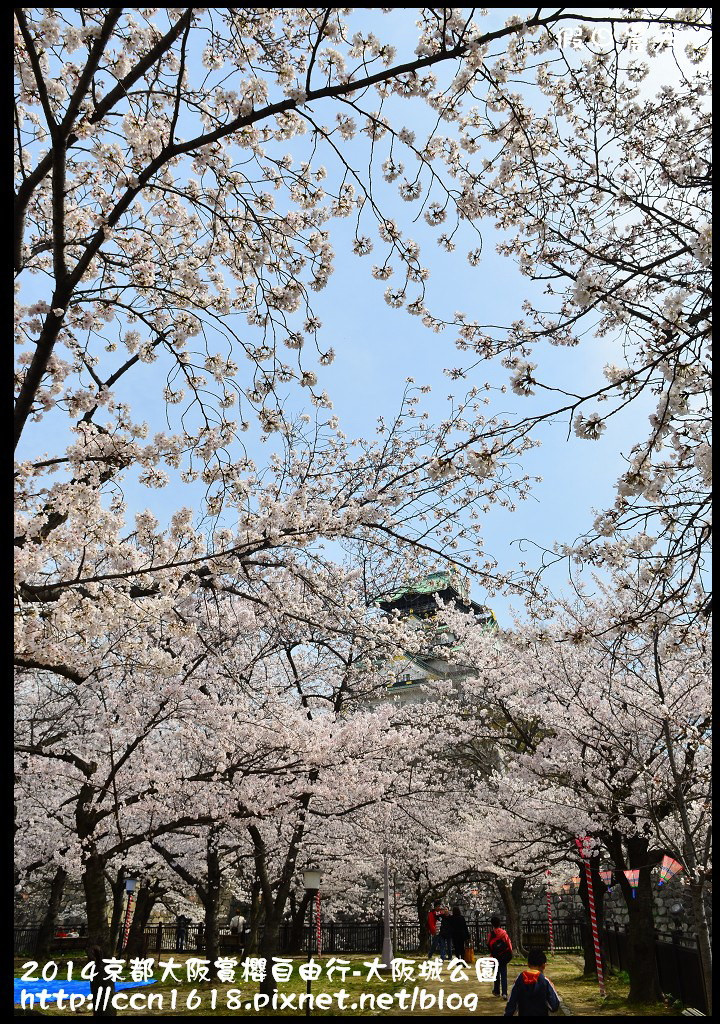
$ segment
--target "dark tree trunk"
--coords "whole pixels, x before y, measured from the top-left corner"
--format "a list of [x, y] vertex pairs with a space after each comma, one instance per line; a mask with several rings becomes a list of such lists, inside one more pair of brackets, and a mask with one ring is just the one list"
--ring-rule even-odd
[[421, 941], [421, 947], [426, 954], [429, 954], [431, 938], [428, 929], [427, 921], [429, 912], [431, 908], [431, 901], [428, 894], [418, 886], [416, 889], [416, 907], [420, 931]]
[[205, 939], [205, 956], [213, 965], [219, 957], [219, 909], [221, 885], [221, 870], [216, 838], [212, 830], [208, 836], [207, 849], [207, 884], [206, 897], [204, 901], [205, 917], [204, 935]]
[[110, 879], [110, 884], [112, 895], [112, 913], [110, 925], [110, 933], [113, 944], [119, 953], [121, 949], [122, 931], [124, 920], [123, 912], [126, 906], [126, 896], [125, 885], [126, 875], [124, 869], [120, 869], [117, 874], [114, 880]]
[[[584, 863], [579, 863], [579, 871], [580, 883], [578, 892], [584, 910], [583, 925], [581, 931], [583, 944], [584, 970], [584, 975], [596, 975], [597, 970], [595, 957], [593, 935], [590, 921], [589, 904], [586, 874]], [[606, 887], [599, 876], [600, 859], [598, 855], [590, 858], [591, 876], [597, 925], [600, 942], [602, 968], [605, 972], [606, 962], [602, 940], [604, 921], [604, 895]]]
[[115, 992], [114, 982], [104, 979], [104, 973], [105, 967], [103, 950], [97, 945], [91, 945], [88, 951], [88, 959], [95, 964], [95, 971], [93, 976], [90, 980], [90, 988], [93, 1000], [93, 1006], [92, 1015], [101, 1017], [117, 1015], [110, 1001]]
[[628, 1003], [650, 1003], [661, 1000], [661, 993], [656, 970], [652, 880], [650, 867], [640, 868], [637, 890], [634, 898], [623, 889], [629, 914], [628, 935], [628, 944], [630, 987], [628, 998]]
[[260, 882], [256, 879], [253, 883], [251, 890], [251, 899], [249, 915], [248, 931], [246, 947], [245, 951], [246, 955], [255, 955], [258, 953], [260, 941], [260, 929], [264, 920], [264, 905], [261, 899], [261, 889]]
[[46, 913], [41, 922], [38, 935], [36, 954], [39, 960], [48, 960], [51, 942], [57, 929], [57, 918], [62, 899], [67, 873], [62, 867], [58, 867], [50, 883]]
[[138, 889], [135, 901], [132, 921], [125, 953], [126, 957], [138, 957], [144, 954], [144, 936], [148, 921], [156, 902], [162, 892], [162, 887], [152, 883], [147, 886], [143, 885]]
[[[650, 855], [648, 840], [640, 836], [633, 836], [624, 840], [628, 858], [623, 858], [623, 838], [614, 832], [609, 846], [617, 869], [617, 878], [627, 907], [629, 919], [627, 931], [628, 945], [628, 971], [630, 978], [629, 1003], [652, 1003], [660, 1000], [661, 994], [655, 959], [655, 936], [653, 910], [653, 895], [651, 871], [655, 863], [659, 862], [660, 854]], [[634, 897], [632, 889], [623, 872], [625, 868], [639, 868], [637, 888]]]
[[104, 865], [102, 857], [94, 852], [85, 859], [82, 882], [85, 895], [88, 929], [88, 946], [98, 946], [102, 951], [104, 956], [109, 956], [114, 952], [111, 947], [111, 934], [107, 919], [107, 896], [105, 882]]
[[291, 919], [292, 921], [290, 932], [288, 954], [296, 954], [304, 951], [304, 931], [307, 920], [307, 910], [311, 897], [309, 891], [306, 891], [298, 904], [293, 895], [290, 900]]
[[521, 913], [523, 898], [523, 892], [526, 881], [524, 877], [516, 877], [509, 886], [505, 879], [496, 878], [495, 883], [503, 904], [506, 920], [506, 928], [511, 939], [514, 951], [523, 951], [522, 940]]
[[[110, 988], [114, 991], [112, 983], [101, 980], [103, 965], [101, 961], [105, 957], [110, 957], [113, 953], [111, 934], [107, 919], [107, 897], [105, 883], [104, 859], [96, 852], [92, 852], [85, 860], [82, 881], [85, 897], [88, 927], [88, 946], [90, 959], [94, 960], [98, 968], [98, 973], [91, 983], [91, 990], [94, 995], [100, 985], [104, 989]], [[97, 1010], [93, 1009], [93, 1016], [115, 1016], [116, 1012], [110, 1003], [104, 1010], [101, 1003]]]
[[[265, 925], [259, 947], [260, 956], [266, 958], [270, 965], [271, 958], [278, 955], [279, 945], [280, 915], [275, 907], [270, 914], [266, 906], [265, 919]], [[260, 992], [271, 996], [276, 992], [277, 982], [269, 969], [266, 976], [260, 984]]]
[[707, 1005], [706, 1012], [708, 1016], [712, 1015], [712, 956], [709, 930], [704, 897], [704, 887], [701, 882], [692, 882], [690, 886], [690, 892], [693, 910], [693, 914], [697, 935]]

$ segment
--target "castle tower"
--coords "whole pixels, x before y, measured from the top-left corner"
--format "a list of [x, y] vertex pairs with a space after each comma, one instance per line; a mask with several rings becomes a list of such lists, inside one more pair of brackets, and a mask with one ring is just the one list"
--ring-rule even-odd
[[472, 612], [478, 624], [491, 628], [497, 628], [497, 621], [491, 609], [471, 599], [469, 595], [469, 583], [456, 572], [445, 571], [432, 573], [422, 579], [408, 583], [389, 596], [377, 602], [378, 606], [387, 613], [395, 612], [420, 621], [427, 633], [427, 646], [421, 654], [405, 654], [399, 676], [387, 686], [388, 695], [414, 700], [430, 696], [422, 685], [435, 680], [461, 679], [465, 674], [464, 668], [448, 661], [447, 651], [455, 639], [448, 629], [436, 621], [438, 610], [436, 598], [466, 613]]

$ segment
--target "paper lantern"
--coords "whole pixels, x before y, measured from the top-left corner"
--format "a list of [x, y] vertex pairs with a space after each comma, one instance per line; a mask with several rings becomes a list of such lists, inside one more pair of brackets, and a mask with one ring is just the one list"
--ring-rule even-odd
[[603, 883], [607, 886], [608, 890], [612, 889], [613, 870], [603, 870], [598, 873]]
[[578, 837], [574, 840], [580, 857], [584, 859], [589, 857], [592, 844], [592, 838], [588, 836], [583, 837]]
[[623, 872], [632, 890], [632, 897], [635, 899], [639, 876], [639, 869], [630, 869]]
[[669, 881], [674, 875], [683, 870], [683, 866], [678, 861], [667, 855], [665, 855], [661, 865], [661, 876], [657, 886], [662, 886], [664, 882]]

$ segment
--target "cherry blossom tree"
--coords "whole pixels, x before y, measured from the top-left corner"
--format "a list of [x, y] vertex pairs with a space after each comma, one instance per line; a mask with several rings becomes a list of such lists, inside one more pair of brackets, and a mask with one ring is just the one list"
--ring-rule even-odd
[[[511, 825], [503, 841], [518, 852], [535, 838], [570, 854], [575, 836], [592, 835], [596, 852], [610, 855], [629, 913], [630, 1001], [640, 1001], [657, 996], [655, 973], [647, 968], [652, 962], [652, 869], [667, 852], [677, 856], [686, 867], [694, 894], [697, 933], [702, 934], [703, 958], [707, 970], [709, 946], [701, 896], [710, 853], [708, 748], [709, 668], [706, 630], [697, 623], [632, 635], [622, 629], [602, 629], [602, 639], [596, 635], [598, 624], [610, 619], [606, 609], [628, 614], [637, 595], [607, 590], [602, 599], [554, 605], [552, 619], [542, 627], [526, 625], [500, 638], [488, 636], [472, 626], [464, 634], [460, 615], [452, 615], [453, 627], [461, 638], [456, 657], [476, 670], [476, 681], [466, 683], [466, 698], [486, 708], [485, 715], [468, 718], [473, 734], [497, 737], [503, 764], [494, 781], [501, 804], [510, 814]], [[635, 897], [622, 871], [639, 868], [639, 882]]]
[[[586, 537], [546, 553], [544, 566], [559, 559], [619, 568], [630, 558], [645, 596], [635, 609], [636, 619], [676, 607], [678, 615], [708, 613], [708, 559], [710, 536], [710, 365], [711, 183], [708, 27], [703, 9], [679, 13], [679, 21], [640, 33], [614, 20], [601, 29], [593, 16], [578, 31], [559, 31], [566, 44], [552, 63], [538, 56], [552, 46], [549, 38], [516, 40], [516, 59], [498, 75], [488, 70], [489, 91], [472, 117], [461, 120], [463, 153], [457, 173], [473, 183], [479, 216], [492, 216], [510, 236], [497, 247], [515, 260], [522, 274], [542, 286], [542, 296], [526, 298], [523, 317], [504, 328], [484, 326], [477, 318], [459, 317], [458, 350], [474, 354], [475, 366], [457, 374], [473, 379], [487, 358], [499, 357], [510, 371], [513, 392], [546, 400], [545, 408], [516, 424], [514, 430], [537, 432], [545, 422], [561, 420], [582, 440], [596, 443], [612, 418], [634, 403], [654, 403], [648, 436], [631, 437], [614, 503], [599, 513]], [[585, 344], [598, 338], [612, 356], [595, 388], [586, 392], [542, 369], [541, 342], [559, 346]]]
[[159, 816], [152, 805], [168, 782], [161, 742], [153, 743], [159, 733], [166, 735], [184, 714], [190, 715], [196, 698], [182, 689], [174, 678], [161, 681], [155, 673], [142, 689], [139, 670], [133, 680], [94, 679], [87, 685], [57, 683], [57, 677], [39, 673], [26, 676], [21, 689], [22, 706], [18, 708], [17, 743], [19, 801], [27, 816], [23, 824], [21, 867], [32, 871], [40, 848], [33, 842], [40, 825], [38, 814], [43, 814], [42, 826], [48, 837], [56, 837], [57, 847], [45, 857], [83, 884], [87, 914], [89, 943], [110, 951], [112, 944], [107, 915], [106, 869], [152, 834], [162, 834], [197, 818], [176, 807]]
[[[612, 166], [602, 167], [604, 185], [594, 186], [584, 155], [600, 139], [609, 158], [623, 161], [639, 139], [619, 135], [634, 116], [632, 80], [645, 74], [640, 65], [626, 68], [628, 33], [649, 26], [689, 44], [692, 59], [702, 60], [704, 41], [702, 11], [624, 11], [620, 16], [540, 9], [492, 27], [457, 9], [420, 9], [414, 37], [403, 54], [364, 28], [355, 32], [346, 11], [295, 9], [124, 11], [120, 9], [17, 13], [17, 203], [15, 249], [20, 291], [16, 443], [39, 418], [71, 427], [78, 440], [68, 450], [24, 461], [20, 474], [36, 505], [29, 528], [37, 545], [66, 520], [67, 512], [134, 464], [149, 487], [164, 486], [168, 466], [209, 485], [208, 512], [218, 516], [228, 493], [244, 492], [245, 459], [228, 449], [256, 412], [264, 432], [286, 429], [280, 386], [296, 381], [319, 410], [330, 405], [314, 370], [282, 361], [282, 345], [300, 353], [306, 339], [317, 339], [319, 364], [332, 360], [308, 302], [308, 292], [326, 287], [334, 258], [326, 222], [357, 214], [355, 252], [366, 255], [377, 230], [384, 254], [372, 273], [386, 281], [397, 259], [406, 278], [389, 287], [385, 299], [439, 330], [445, 321], [427, 309], [419, 245], [376, 198], [378, 177], [394, 187], [451, 251], [460, 220], [471, 230], [487, 215], [535, 240], [520, 252], [522, 269], [539, 273], [554, 253], [574, 266], [575, 236], [565, 245], [564, 211], [609, 189], [609, 218], [629, 203], [635, 239], [646, 237], [641, 201], [617, 195]], [[481, 388], [477, 388], [443, 426], [418, 464], [432, 480], [496, 478], [506, 460], [529, 443], [513, 424], [483, 419]], [[637, 163], [672, 179], [660, 202], [692, 210], [680, 256], [660, 239], [681, 290], [699, 266], [701, 294], [706, 250], [693, 197], [702, 191], [702, 126], [687, 131], [699, 169], [686, 189], [672, 174], [677, 131], [642, 133], [642, 141], [667, 139], [668, 154], [641, 151]], [[183, 411], [179, 430], [142, 445], [147, 430], [124, 397], [129, 379], [158, 359], [167, 375], [164, 402]], [[517, 363], [532, 339], [532, 329], [516, 326], [496, 343], [463, 313], [460, 344], [486, 356], [501, 350]], [[437, 125], [425, 140], [382, 112], [401, 103], [434, 115]], [[679, 119], [685, 106], [702, 121], [702, 79], [696, 76], [672, 100]], [[585, 41], [592, 26], [603, 28], [610, 41], [575, 55], [565, 37], [576, 30]], [[369, 149], [369, 174], [361, 174], [341, 147], [358, 134]], [[506, 84], [515, 75], [540, 96], [535, 118]], [[562, 341], [577, 317], [564, 306], [555, 329], [542, 322], [541, 332]], [[702, 384], [680, 374], [697, 397], [670, 401], [702, 415]], [[639, 321], [655, 278], [648, 271], [635, 300]], [[604, 88], [607, 94], [598, 119], [581, 113]], [[705, 473], [701, 423], [691, 448]], [[516, 201], [517, 179], [533, 181], [523, 204]], [[590, 254], [579, 271], [581, 282], [596, 275]], [[673, 215], [658, 215], [657, 231], [672, 231]], [[45, 488], [40, 481], [58, 470], [68, 479]], [[515, 388], [525, 392], [522, 367], [513, 364]], [[300, 161], [283, 151], [291, 139], [306, 158]], [[458, 442], [451, 429], [466, 423], [470, 439]], [[623, 317], [610, 311], [602, 329], [611, 331]], [[677, 376], [653, 356], [649, 369]], [[34, 283], [41, 275], [49, 283], [41, 296]], [[455, 134], [441, 135], [439, 124], [453, 125]], [[247, 355], [251, 376], [238, 368]], [[641, 118], [659, 117], [657, 104]], [[687, 526], [704, 536], [702, 521]], [[237, 401], [238, 420], [227, 418]]]
[[[254, 863], [254, 891], [264, 897], [264, 951], [272, 951], [298, 868], [314, 843], [370, 834], [379, 815], [389, 823], [368, 850], [406, 858], [421, 913], [430, 897], [482, 871], [506, 887], [550, 854], [561, 860], [577, 835], [591, 834], [617, 867], [641, 867], [641, 886], [630, 910], [634, 1000], [649, 998], [650, 863], [670, 851], [684, 864], [703, 936], [702, 895], [709, 866], [705, 637], [709, 470], [708, 377], [710, 231], [705, 11], [698, 9], [592, 12], [542, 8], [496, 22], [460, 9], [418, 9], [401, 53], [342, 9], [117, 9], [19, 9], [16, 13], [17, 68], [15, 264], [18, 294], [15, 429], [17, 468], [16, 575], [20, 869], [83, 881], [91, 943], [109, 949], [107, 876], [118, 882], [131, 860], [202, 894], [210, 952], [217, 947], [219, 884], [235, 870], [233, 843]], [[533, 606], [534, 622], [501, 642], [453, 620], [461, 660], [478, 678], [420, 711], [377, 704], [393, 654], [415, 644], [410, 630], [367, 611], [376, 598], [437, 560], [472, 569], [487, 587], [517, 582], [484, 553], [479, 524], [486, 509], [527, 497], [530, 481], [514, 464], [561, 413], [582, 442], [598, 440], [608, 419], [651, 394], [658, 400], [648, 437], [633, 438], [614, 505], [599, 513], [587, 538], [554, 554], [613, 572], [611, 598], [569, 606]], [[379, 420], [376, 437], [347, 441], [320, 379], [335, 355], [310, 302], [330, 282], [335, 252], [332, 224], [352, 217], [357, 258], [376, 250], [371, 276], [387, 285], [385, 301], [437, 333], [452, 327], [473, 365], [446, 369], [471, 389], [439, 425], [430, 423], [410, 378], [397, 416]], [[452, 315], [432, 304], [420, 243], [431, 232], [447, 253], [461, 245], [478, 266], [486, 217], [504, 232], [501, 248], [530, 280], [522, 318], [504, 327], [486, 325], [475, 308]], [[541, 341], [576, 346], [590, 331], [618, 353], [595, 390], [579, 392], [530, 363]], [[550, 406], [523, 419], [489, 415], [478, 364], [500, 358], [517, 396], [547, 395]], [[163, 524], [149, 508], [130, 519], [121, 488], [135, 478], [148, 489], [186, 483], [188, 500]], [[440, 785], [450, 818], [473, 795], [458, 848], [428, 841]], [[657, 89], [633, 42], [640, 32], [655, 60], [678, 59], [674, 84]], [[432, 722], [464, 765], [462, 782], [423, 749]], [[159, 409], [145, 410], [134, 399], [139, 382], [157, 388]], [[503, 825], [491, 844], [480, 840], [487, 813]], [[313, 415], [291, 413], [289, 396], [306, 396]], [[321, 545], [343, 548], [348, 563], [338, 567]], [[392, 815], [408, 826], [391, 842]]]
[[[311, 805], [326, 817], [336, 813], [333, 785], [341, 786], [348, 802], [339, 814], [375, 799], [384, 791], [376, 764], [381, 752], [398, 748], [398, 731], [388, 728], [389, 706], [368, 710], [369, 697], [387, 686], [387, 667], [402, 645], [412, 644], [413, 628], [367, 612], [362, 574], [327, 568], [312, 575], [267, 570], [252, 600], [228, 593], [211, 596], [201, 587], [179, 609], [176, 600], [161, 601], [156, 594], [131, 601], [121, 622], [88, 621], [83, 634], [65, 634], [65, 670], [24, 667], [19, 677], [17, 754], [21, 817], [42, 801], [44, 815], [60, 833], [46, 830], [50, 843], [44, 861], [82, 880], [86, 895], [89, 941], [108, 950], [113, 940], [108, 930], [106, 874], [134, 857], [145, 874], [154, 865], [137, 861], [143, 851], [152, 850], [197, 892], [205, 909], [206, 948], [211, 959], [217, 954], [223, 847], [236, 851], [238, 828], [244, 831], [247, 857], [253, 860], [264, 897], [266, 948], [274, 948]], [[32, 827], [24, 836], [32, 845], [31, 868], [39, 854]], [[47, 788], [47, 767], [53, 769], [54, 786]], [[122, 895], [124, 874], [118, 873], [118, 890]], [[274, 876], [279, 859], [280, 881]]]

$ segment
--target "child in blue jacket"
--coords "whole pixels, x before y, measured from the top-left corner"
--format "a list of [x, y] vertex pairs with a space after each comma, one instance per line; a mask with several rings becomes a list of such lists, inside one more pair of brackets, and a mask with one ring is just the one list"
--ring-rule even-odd
[[530, 950], [528, 954], [528, 969], [522, 972], [516, 979], [506, 1006], [504, 1016], [513, 1016], [517, 1010], [519, 1016], [548, 1016], [550, 1010], [555, 1011], [559, 1008], [559, 1000], [554, 988], [544, 974], [546, 959], [545, 953], [541, 950]]

